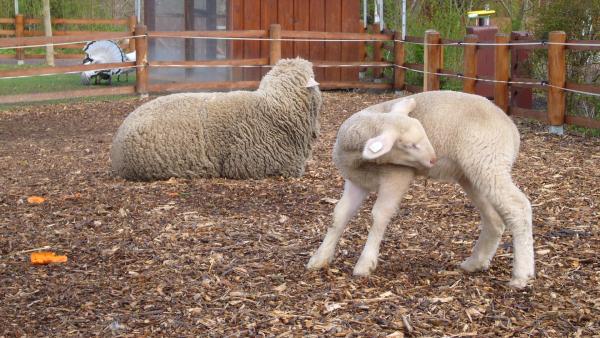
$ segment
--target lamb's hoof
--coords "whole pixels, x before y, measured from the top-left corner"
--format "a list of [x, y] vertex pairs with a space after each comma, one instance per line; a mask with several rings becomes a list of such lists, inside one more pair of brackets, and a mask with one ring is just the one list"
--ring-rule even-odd
[[471, 272], [484, 271], [488, 269], [491, 262], [487, 261], [482, 262], [472, 258], [471, 256], [464, 261], [460, 264], [460, 268], [465, 271], [467, 272]]
[[370, 275], [372, 271], [374, 271], [377, 265], [377, 258], [365, 258], [361, 257], [355, 267], [353, 271], [353, 275], [356, 276], [368, 276]]
[[509, 281], [509, 285], [511, 288], [518, 289], [522, 289], [526, 287], [531, 280], [531, 278], [518, 278], [514, 277]]
[[332, 260], [332, 259], [323, 258], [322, 255], [315, 254], [310, 258], [308, 264], [307, 262], [306, 268], [310, 270], [316, 270], [321, 269], [327, 267]]

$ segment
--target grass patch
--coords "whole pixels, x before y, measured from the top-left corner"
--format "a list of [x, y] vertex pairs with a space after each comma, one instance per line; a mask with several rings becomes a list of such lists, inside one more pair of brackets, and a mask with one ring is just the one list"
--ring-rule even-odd
[[[41, 93], [59, 91], [77, 90], [99, 88], [106, 85], [103, 81], [103, 85], [93, 85], [87, 86], [81, 84], [79, 72], [78, 74], [62, 74], [43, 76], [36, 76], [23, 78], [3, 79], [0, 78], [0, 92], [3, 95], [11, 95], [31, 93]], [[125, 82], [125, 76], [121, 76], [121, 81], [113, 80], [112, 86], [123, 86], [135, 84], [135, 72], [129, 73], [129, 80]], [[14, 65], [0, 65], [0, 70], [30, 69], [42, 67], [44, 65], [24, 65], [20, 66]]]

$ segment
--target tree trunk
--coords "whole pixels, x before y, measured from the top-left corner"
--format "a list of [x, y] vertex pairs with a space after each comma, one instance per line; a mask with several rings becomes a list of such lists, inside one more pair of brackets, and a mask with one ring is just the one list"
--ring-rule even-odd
[[[44, 31], [46, 37], [51, 37], [52, 35], [51, 17], [50, 8], [50, 4], [49, 0], [43, 0], [43, 13]], [[55, 66], [54, 57], [54, 48], [51, 44], [46, 47], [46, 61], [49, 66]]]

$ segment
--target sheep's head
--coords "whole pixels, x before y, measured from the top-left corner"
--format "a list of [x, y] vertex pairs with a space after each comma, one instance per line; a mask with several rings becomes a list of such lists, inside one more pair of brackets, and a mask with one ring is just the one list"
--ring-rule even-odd
[[379, 163], [384, 163], [408, 166], [420, 169], [429, 169], [435, 164], [436, 160], [435, 152], [421, 123], [416, 119], [409, 117], [408, 113], [414, 109], [416, 105], [415, 99], [409, 98], [401, 101], [393, 105], [390, 111], [382, 115], [383, 121], [382, 131], [376, 136], [367, 140], [362, 153], [362, 157], [366, 160], [375, 161]]
[[297, 58], [280, 60], [265, 76], [261, 82], [260, 88], [263, 89], [280, 86], [292, 86], [298, 88], [311, 88], [318, 89], [319, 83], [315, 81], [312, 63], [299, 57]]

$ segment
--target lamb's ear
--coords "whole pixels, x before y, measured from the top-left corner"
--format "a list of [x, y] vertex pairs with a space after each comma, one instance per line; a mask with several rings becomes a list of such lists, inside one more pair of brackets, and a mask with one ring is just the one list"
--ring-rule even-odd
[[394, 113], [408, 115], [416, 106], [416, 101], [412, 98], [407, 98], [409, 99], [404, 99], [398, 102], [393, 104], [391, 108], [390, 113]]
[[319, 86], [319, 84], [311, 75], [308, 80], [306, 84], [305, 85], [306, 88], [310, 88], [312, 87]]
[[362, 154], [362, 157], [367, 160], [372, 160], [376, 159], [389, 152], [392, 148], [396, 139], [396, 137], [393, 133], [389, 132], [385, 132], [377, 136], [372, 138], [366, 141]]

